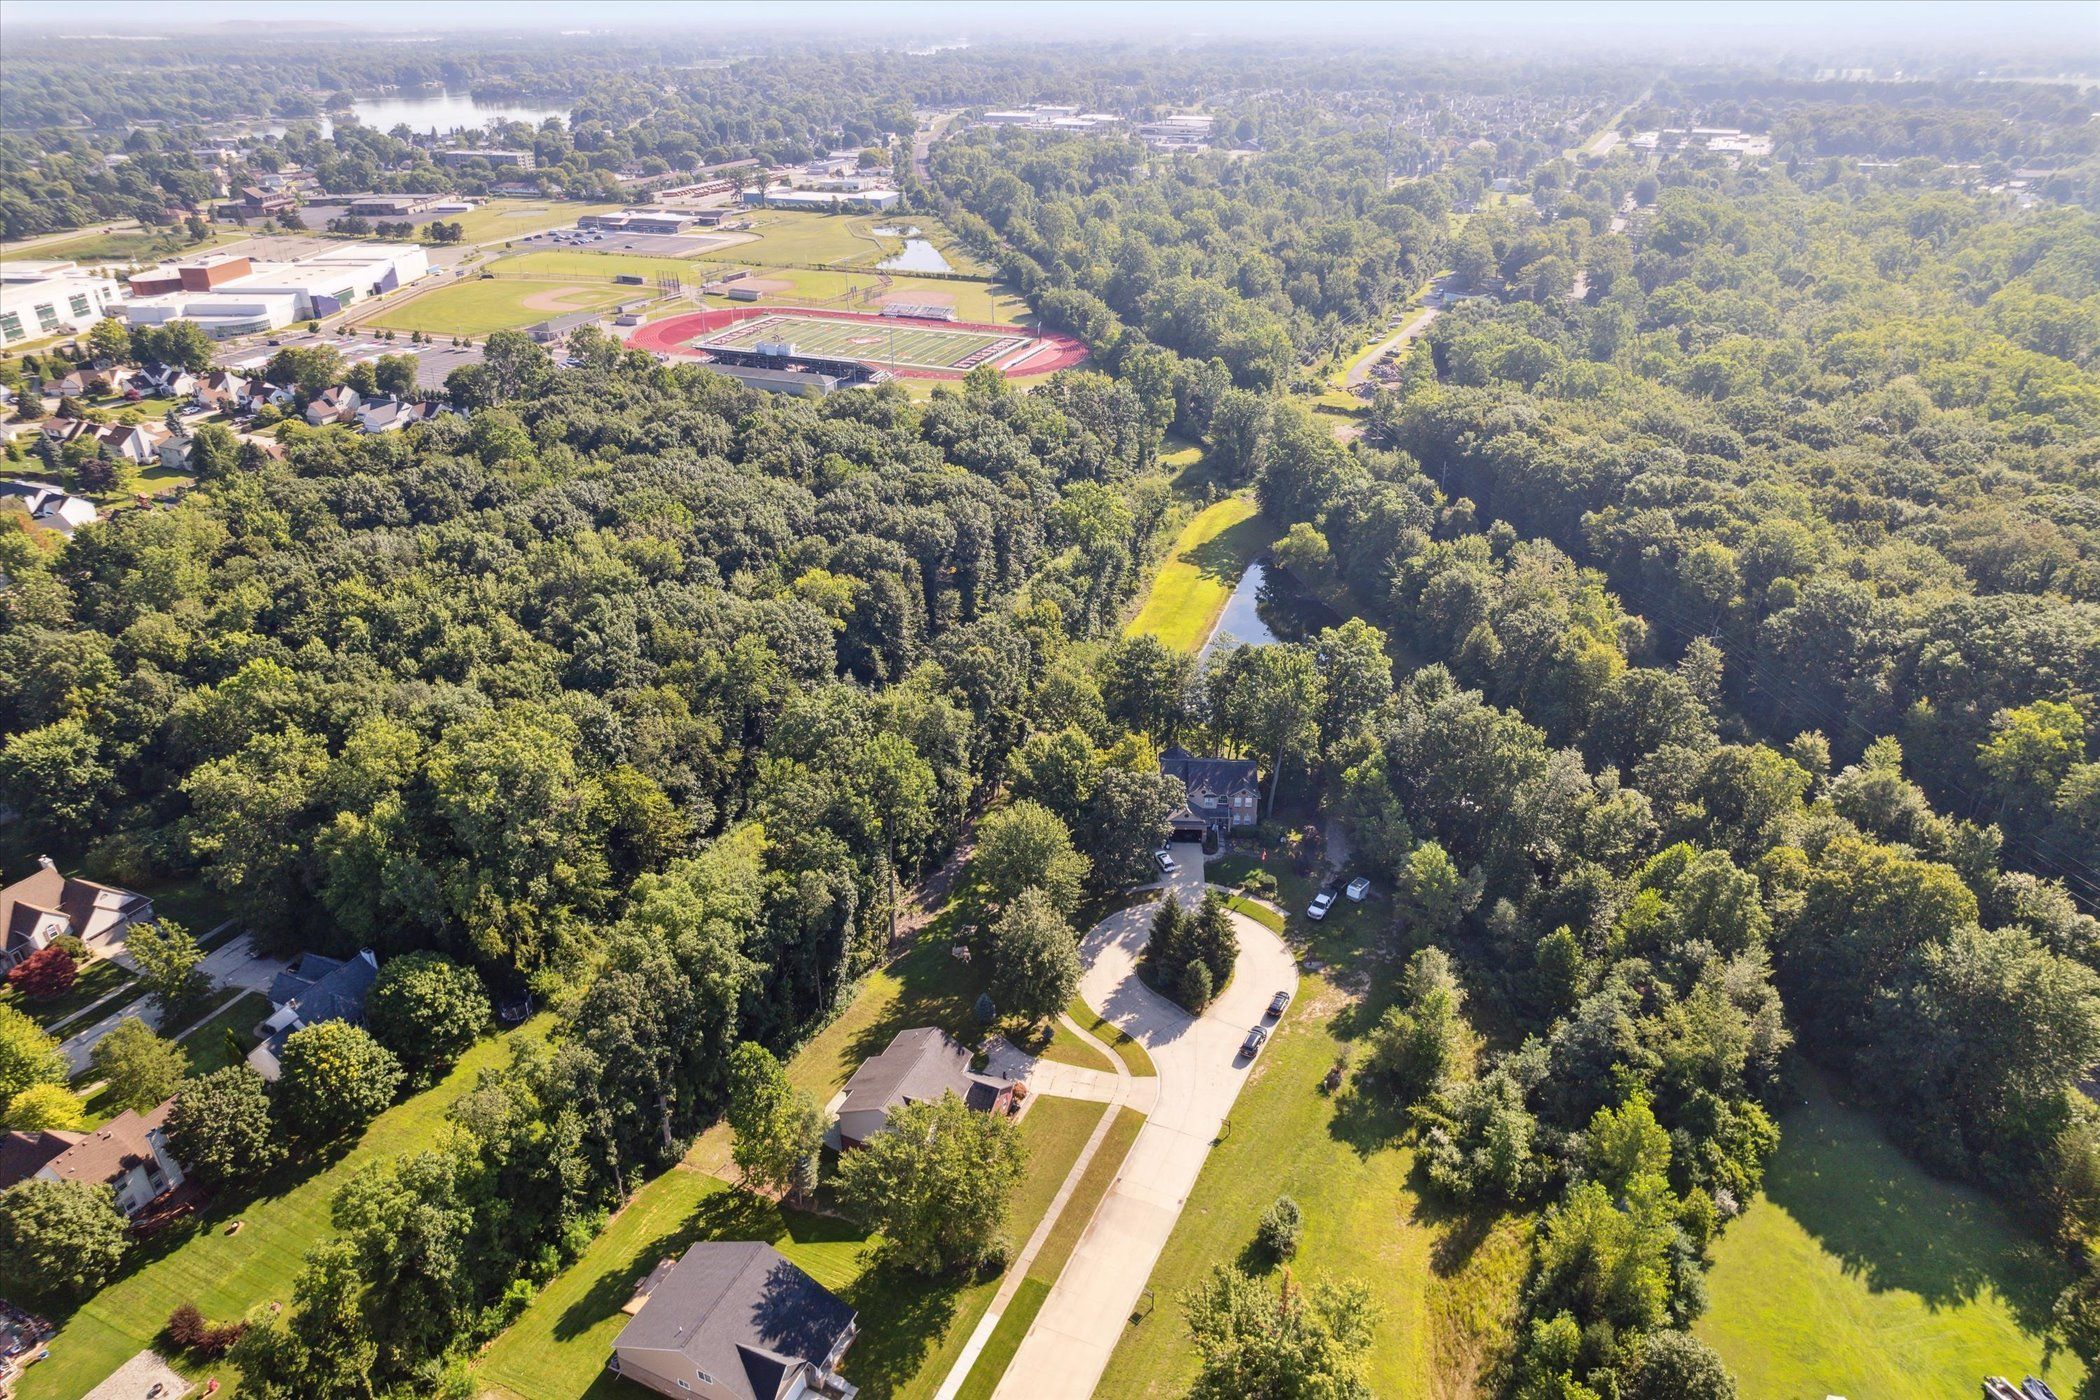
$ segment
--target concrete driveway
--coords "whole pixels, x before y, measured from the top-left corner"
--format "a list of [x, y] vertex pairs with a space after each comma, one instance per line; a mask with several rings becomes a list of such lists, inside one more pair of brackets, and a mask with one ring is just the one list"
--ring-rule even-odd
[[[214, 1006], [221, 1005], [243, 991], [266, 991], [278, 972], [286, 966], [285, 961], [257, 953], [248, 934], [242, 933], [208, 953], [199, 967], [221, 989], [210, 999]], [[92, 1047], [126, 1018], [135, 1015], [156, 1031], [161, 1029], [159, 1007], [149, 996], [141, 996], [109, 1011], [65, 1040], [60, 1047], [67, 1059], [70, 1073], [76, 1076], [88, 1069]]]
[[[1235, 975], [1218, 1000], [1198, 1018], [1144, 987], [1135, 970], [1157, 902], [1119, 912], [1095, 927], [1083, 941], [1082, 995], [1087, 1003], [1145, 1045], [1159, 1071], [1157, 1099], [1122, 1168], [1024, 1339], [995, 1394], [1013, 1400], [1082, 1400], [1093, 1393], [1220, 1130], [1255, 1061], [1240, 1059], [1239, 1048], [1249, 1027], [1262, 1024], [1267, 1004], [1278, 990], [1297, 991], [1296, 962], [1279, 937], [1248, 918], [1233, 915], [1241, 946]], [[1190, 907], [1203, 897], [1202, 855], [1198, 846], [1177, 844], [1170, 848], [1180, 868], [1165, 885]]]

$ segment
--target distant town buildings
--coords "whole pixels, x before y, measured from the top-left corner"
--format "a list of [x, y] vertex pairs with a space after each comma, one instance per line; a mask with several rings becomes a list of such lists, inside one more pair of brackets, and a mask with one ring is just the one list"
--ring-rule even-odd
[[479, 160], [493, 167], [528, 170], [536, 168], [536, 155], [530, 150], [496, 150], [473, 148], [449, 148], [437, 152], [436, 163], [447, 168], [458, 168]]

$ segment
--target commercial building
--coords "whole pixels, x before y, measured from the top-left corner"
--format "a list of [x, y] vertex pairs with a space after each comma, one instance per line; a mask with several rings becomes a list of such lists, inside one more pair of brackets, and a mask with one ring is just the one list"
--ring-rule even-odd
[[225, 292], [190, 293], [180, 292], [134, 299], [123, 306], [123, 314], [130, 325], [158, 325], [177, 320], [193, 321], [212, 339], [225, 339], [279, 329], [297, 319], [297, 298], [292, 294], [242, 295]]
[[94, 274], [71, 262], [10, 261], [0, 264], [0, 345], [58, 335], [79, 333], [115, 311], [121, 300], [120, 287], [114, 278]]
[[762, 199], [768, 207], [828, 213], [844, 211], [885, 211], [897, 208], [902, 197], [894, 188], [832, 189], [779, 187], [766, 190]]
[[159, 266], [133, 275], [127, 284], [133, 297], [153, 297], [179, 292], [206, 292], [249, 275], [255, 268], [249, 257], [218, 254]]
[[695, 226], [697, 221], [692, 213], [662, 208], [637, 208], [605, 213], [584, 215], [577, 220], [578, 227], [617, 232], [652, 234], [674, 234], [683, 232]]
[[437, 152], [437, 163], [448, 168], [457, 168], [478, 160], [497, 168], [530, 170], [536, 167], [536, 154], [529, 150], [497, 150], [470, 148], [449, 148]]
[[257, 262], [247, 258], [219, 255], [156, 268], [130, 279], [135, 299], [121, 308], [129, 323], [153, 325], [176, 319], [195, 320], [211, 335], [220, 338], [277, 329], [293, 321], [330, 316], [365, 298], [386, 293], [428, 274], [428, 254], [418, 245], [394, 243], [348, 243], [334, 246], [294, 262]]
[[1172, 115], [1138, 126], [1138, 135], [1149, 145], [1162, 150], [1197, 150], [1208, 148], [1215, 122], [1209, 114], [1193, 113]]
[[360, 194], [345, 197], [341, 200], [347, 215], [395, 219], [410, 217], [428, 212], [436, 205], [452, 198], [450, 194]]

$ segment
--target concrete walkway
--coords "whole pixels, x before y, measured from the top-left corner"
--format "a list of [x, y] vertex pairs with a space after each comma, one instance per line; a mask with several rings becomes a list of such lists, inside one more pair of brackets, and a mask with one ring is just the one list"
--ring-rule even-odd
[[[1268, 1001], [1279, 990], [1297, 991], [1296, 962], [1279, 937], [1249, 918], [1233, 915], [1241, 949], [1234, 977], [1218, 1000], [1197, 1018], [1143, 986], [1135, 971], [1157, 904], [1149, 904], [1115, 914], [1091, 930], [1083, 944], [1082, 999], [1145, 1045], [1159, 1071], [1156, 1103], [1121, 1169], [994, 1393], [1009, 1400], [1083, 1400], [1093, 1394], [1237, 1095], [1254, 1064], [1237, 1053], [1248, 1029], [1263, 1022]], [[1175, 846], [1179, 868], [1167, 884], [1186, 907], [1201, 901], [1203, 859], [1195, 846]]]
[[[954, 1399], [1062, 1214], [1108, 1134], [1134, 1083], [1154, 1084], [1151, 1078], [1136, 1082], [1120, 1058], [1108, 1047], [1061, 1013], [1060, 1023], [1098, 1051], [1115, 1067], [1111, 1074], [1038, 1059], [1028, 1077], [1031, 1092], [1059, 1096], [1057, 1083], [1087, 1090], [1065, 1096], [1087, 1099], [1105, 1098], [1107, 1106], [1021, 1253], [1012, 1260], [993, 1299], [938, 1391], [934, 1400]], [[1052, 1071], [1039, 1080], [1036, 1070]], [[1092, 1076], [1081, 1080], [1070, 1076]], [[1106, 1095], [1095, 1092], [1105, 1087]]]
[[[248, 934], [242, 933], [206, 955], [199, 967], [220, 989], [234, 993], [265, 990], [286, 965], [282, 960], [257, 953]], [[72, 1075], [77, 1076], [88, 1069], [93, 1046], [127, 1017], [136, 1016], [157, 1032], [160, 1028], [161, 1012], [151, 995], [139, 995], [122, 1005], [107, 1011], [60, 1045]]]

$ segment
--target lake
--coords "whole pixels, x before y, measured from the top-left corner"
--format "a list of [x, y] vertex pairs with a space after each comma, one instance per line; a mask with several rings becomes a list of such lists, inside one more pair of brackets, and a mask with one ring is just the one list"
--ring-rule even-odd
[[883, 270], [910, 272], [951, 272], [955, 270], [935, 245], [923, 238], [906, 238], [903, 251], [879, 262], [878, 267]]
[[[570, 112], [564, 108], [531, 106], [507, 102], [480, 102], [464, 91], [443, 90], [434, 92], [397, 93], [357, 100], [353, 109], [362, 124], [384, 133], [399, 123], [419, 134], [436, 129], [441, 135], [468, 128], [478, 129], [491, 121], [523, 121], [536, 127], [549, 116], [567, 120]], [[332, 135], [333, 123], [323, 116], [320, 125], [323, 135]]]
[[1265, 556], [1247, 565], [1198, 656], [1199, 667], [1208, 660], [1214, 650], [1227, 650], [1239, 645], [1257, 645], [1303, 641], [1322, 628], [1337, 626], [1341, 619], [1333, 610], [1307, 593], [1289, 574], [1275, 568]]

